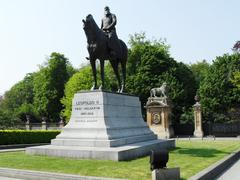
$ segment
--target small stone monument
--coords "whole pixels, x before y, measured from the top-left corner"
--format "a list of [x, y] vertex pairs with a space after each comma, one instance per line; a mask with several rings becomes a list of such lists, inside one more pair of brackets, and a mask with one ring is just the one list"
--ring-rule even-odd
[[30, 119], [30, 115], [27, 114], [26, 117], [26, 121], [25, 126], [26, 130], [31, 130]]
[[165, 81], [160, 88], [155, 88], [151, 89], [150, 93], [150, 97], [148, 99], [146, 106], [145, 106], [147, 110], [147, 123], [151, 130], [156, 134], [157, 134], [159, 138], [170, 138], [174, 136], [174, 132], [172, 127], [171, 126], [171, 122], [170, 118], [171, 108], [170, 101], [166, 94], [167, 83], [166, 85]]
[[59, 127], [61, 130], [64, 126], [64, 118], [61, 116], [60, 115]]
[[196, 95], [195, 98], [196, 102], [193, 107], [194, 109], [194, 119], [195, 125], [194, 136], [197, 137], [203, 137], [204, 134], [202, 128], [202, 120], [201, 105], [199, 102], [199, 96]]
[[41, 122], [42, 127], [41, 125], [42, 130], [47, 130], [47, 126], [46, 121], [47, 121], [47, 117], [43, 116], [42, 119], [42, 124]]

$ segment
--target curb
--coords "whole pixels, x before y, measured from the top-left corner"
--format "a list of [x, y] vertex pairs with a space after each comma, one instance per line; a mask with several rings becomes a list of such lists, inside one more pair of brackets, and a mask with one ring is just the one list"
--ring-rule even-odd
[[6, 145], [0, 145], [0, 150], [5, 149], [11, 149], [22, 148], [34, 146], [48, 145], [51, 143], [35, 143], [33, 144], [20, 144]]
[[238, 151], [233, 153], [221, 160], [217, 162], [205, 169], [201, 171], [195, 175], [189, 178], [189, 180], [206, 180], [213, 179], [220, 175], [221, 173], [227, 169], [239, 159], [240, 159], [240, 151]]
[[12, 152], [23, 151], [26, 149], [24, 148], [17, 148], [15, 149], [0, 149], [0, 153]]
[[27, 180], [47, 180], [45, 179], [53, 180], [84, 180], [124, 180], [122, 179], [106, 178], [100, 177], [86, 176], [82, 176], [69, 174], [57, 173], [53, 173], [38, 171], [33, 171], [16, 169], [4, 168], [0, 168], [0, 176], [4, 176], [5, 177], [22, 179]]
[[228, 140], [235, 141], [240, 141], [240, 137], [223, 137], [205, 136], [201, 138], [192, 136], [187, 136], [189, 137], [184, 136], [186, 137], [176, 137], [172, 138], [175, 139], [177, 141], [185, 141], [189, 140], [189, 141], [193, 140], [192, 141], [196, 140], [207, 141], [209, 140], [210, 142], [210, 140], [215, 141], [230, 141]]

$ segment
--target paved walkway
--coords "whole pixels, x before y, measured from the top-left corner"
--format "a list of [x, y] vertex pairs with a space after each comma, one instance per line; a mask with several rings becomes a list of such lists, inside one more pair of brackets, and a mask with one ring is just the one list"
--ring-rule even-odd
[[0, 180], [20, 180], [22, 179], [18, 179], [5, 177], [0, 176]]
[[238, 161], [234, 163], [231, 167], [224, 172], [223, 173], [222, 175], [217, 178], [217, 180], [240, 180], [240, 158]]
[[22, 151], [26, 150], [23, 148], [18, 148], [16, 149], [0, 149], [0, 153], [9, 152]]
[[[122, 179], [111, 178], [97, 177], [89, 176], [85, 176], [70, 174], [56, 173], [39, 171], [27, 170], [16, 169], [6, 168], [1, 168], [0, 166], [0, 180], [24, 180], [28, 179], [35, 180], [49, 180], [47, 179], [56, 180], [124, 180]], [[9, 176], [12, 178], [7, 178]], [[17, 179], [14, 179], [15, 178]]]

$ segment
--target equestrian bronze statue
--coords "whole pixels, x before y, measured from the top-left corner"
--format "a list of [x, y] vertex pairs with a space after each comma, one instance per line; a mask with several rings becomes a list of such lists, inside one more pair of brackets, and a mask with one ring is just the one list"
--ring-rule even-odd
[[[102, 83], [99, 87], [100, 90], [104, 89], [104, 61], [109, 60], [114, 72], [118, 82], [118, 92], [121, 93], [123, 92], [125, 87], [126, 73], [126, 65], [127, 61], [128, 51], [126, 44], [122, 40], [118, 39], [115, 28], [116, 22], [116, 16], [110, 13], [109, 7], [105, 7], [105, 16], [102, 20], [101, 30], [94, 20], [91, 14], [88, 15], [85, 20], [82, 20], [83, 24], [83, 28], [85, 32], [87, 39], [87, 44], [88, 42], [87, 48], [90, 56], [86, 58], [90, 60], [90, 62], [92, 69], [94, 81], [93, 85], [91, 90], [97, 89], [97, 79], [96, 72], [97, 74], [96, 65], [96, 60], [99, 59], [100, 65], [101, 79]], [[122, 77], [120, 78], [119, 70], [118, 67], [120, 63], [122, 71]]]

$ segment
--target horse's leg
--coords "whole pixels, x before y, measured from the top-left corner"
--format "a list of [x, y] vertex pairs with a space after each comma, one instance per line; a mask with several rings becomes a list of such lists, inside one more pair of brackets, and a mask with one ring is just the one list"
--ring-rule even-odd
[[153, 92], [154, 91], [150, 90], [150, 97], [153, 97]]
[[104, 85], [105, 81], [104, 76], [104, 60], [100, 60], [100, 64], [101, 78], [102, 84], [100, 85], [99, 90], [100, 90], [104, 89], [105, 85], [104, 87], [105, 83]]
[[118, 69], [118, 64], [116, 60], [110, 60], [110, 62], [113, 68], [115, 76], [116, 76], [118, 83], [118, 91], [116, 92], [120, 92], [121, 90], [121, 84], [120, 77]]
[[125, 88], [126, 74], [126, 61], [122, 59], [120, 62], [121, 62], [122, 74], [122, 80], [120, 93], [122, 93], [123, 92]]
[[92, 69], [92, 70], [94, 81], [93, 85], [91, 89], [92, 90], [96, 89], [97, 85], [96, 69], [96, 65], [95, 62], [96, 60], [95, 59], [91, 59], [90, 61]]

